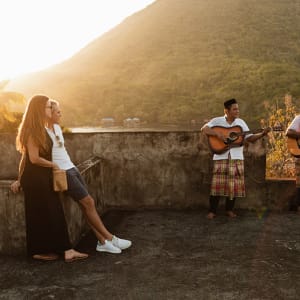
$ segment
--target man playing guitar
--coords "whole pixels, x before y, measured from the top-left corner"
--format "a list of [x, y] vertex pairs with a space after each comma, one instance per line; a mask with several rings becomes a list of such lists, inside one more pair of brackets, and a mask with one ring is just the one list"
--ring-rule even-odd
[[[215, 217], [220, 197], [222, 196], [226, 197], [226, 212], [229, 217], [233, 218], [237, 216], [233, 211], [236, 197], [245, 197], [244, 170], [243, 140], [246, 140], [252, 143], [266, 135], [268, 131], [267, 129], [255, 134], [250, 133], [249, 129], [245, 121], [239, 118], [239, 109], [237, 101], [235, 99], [231, 99], [224, 102], [224, 116], [214, 118], [202, 127], [201, 131], [209, 137], [213, 137], [217, 139], [226, 146], [225, 150], [221, 153], [214, 153], [213, 160], [213, 172], [210, 195], [210, 203], [209, 212], [207, 216], [208, 219], [212, 219]], [[225, 128], [241, 128], [245, 134], [240, 143], [237, 144], [231, 141], [224, 133], [214, 129], [214, 127]]]
[[294, 147], [291, 149], [289, 149], [292, 155], [296, 157], [295, 161], [296, 181], [296, 200], [297, 212], [300, 216], [300, 159], [299, 152], [300, 144], [299, 146], [300, 132], [300, 115], [297, 115], [293, 120], [287, 129], [286, 134], [288, 138], [288, 148]]

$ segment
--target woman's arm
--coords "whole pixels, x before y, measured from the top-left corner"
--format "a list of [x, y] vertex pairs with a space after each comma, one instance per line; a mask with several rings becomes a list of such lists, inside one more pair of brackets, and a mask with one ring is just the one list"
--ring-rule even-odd
[[25, 164], [25, 154], [23, 151], [20, 161], [19, 166], [19, 170], [18, 181], [20, 181], [22, 175], [24, 170]]
[[51, 161], [47, 160], [43, 158], [39, 155], [39, 149], [34, 142], [31, 136], [28, 138], [27, 147], [27, 148], [29, 159], [33, 165], [34, 164], [44, 167], [47, 167], [55, 169], [59, 169], [58, 165]]
[[[34, 144], [33, 139], [29, 137], [27, 145], [27, 149], [30, 161], [34, 164], [44, 167], [47, 167], [55, 169], [59, 169], [58, 165], [52, 162], [41, 157], [40, 156], [38, 147]], [[17, 180], [11, 184], [10, 188], [12, 192], [16, 193], [20, 191], [21, 186], [20, 184], [20, 180], [24, 170], [26, 157], [25, 153], [23, 153], [19, 164], [19, 171], [18, 180]]]
[[13, 193], [16, 193], [20, 191], [21, 186], [20, 182], [22, 174], [24, 170], [25, 164], [25, 153], [22, 153], [22, 155], [19, 164], [19, 172], [18, 179], [14, 182], [11, 184], [10, 188]]

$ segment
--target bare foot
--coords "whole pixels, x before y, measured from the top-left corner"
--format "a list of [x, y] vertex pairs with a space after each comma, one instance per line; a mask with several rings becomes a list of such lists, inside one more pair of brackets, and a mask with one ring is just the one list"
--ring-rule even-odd
[[79, 252], [73, 249], [72, 249], [65, 251], [65, 262], [72, 262], [76, 260], [80, 260], [88, 258], [88, 254]]
[[227, 211], [227, 216], [231, 218], [235, 218], [238, 216], [232, 211]]
[[51, 261], [56, 260], [60, 257], [57, 254], [53, 253], [49, 253], [45, 254], [36, 254], [31, 257], [36, 260], [47, 261]]
[[211, 219], [210, 220], [215, 218], [216, 216], [217, 215], [211, 212], [210, 211], [207, 215], [207, 219]]

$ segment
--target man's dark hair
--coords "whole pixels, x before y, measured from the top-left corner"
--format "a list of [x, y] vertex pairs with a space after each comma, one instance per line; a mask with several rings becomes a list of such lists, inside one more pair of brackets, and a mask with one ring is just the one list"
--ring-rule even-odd
[[233, 99], [226, 100], [224, 103], [224, 108], [226, 109], [230, 109], [232, 104], [237, 104], [237, 103], [236, 99], [232, 98]]

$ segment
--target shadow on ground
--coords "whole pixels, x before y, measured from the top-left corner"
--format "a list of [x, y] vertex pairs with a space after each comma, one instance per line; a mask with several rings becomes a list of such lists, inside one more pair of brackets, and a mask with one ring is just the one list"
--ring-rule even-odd
[[214, 220], [210, 221], [205, 218], [206, 211], [170, 211], [109, 212], [103, 219], [107, 227], [118, 236], [131, 239], [134, 245], [119, 255], [95, 252], [96, 238], [90, 233], [80, 243], [77, 248], [90, 254], [90, 259], [67, 264], [62, 260], [47, 263], [34, 261], [23, 257], [10, 257], [0, 256], [0, 299], [155, 299], [300, 299], [300, 216], [290, 213], [275, 214], [275, 213], [240, 211], [237, 219], [231, 220], [221, 214]]

